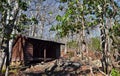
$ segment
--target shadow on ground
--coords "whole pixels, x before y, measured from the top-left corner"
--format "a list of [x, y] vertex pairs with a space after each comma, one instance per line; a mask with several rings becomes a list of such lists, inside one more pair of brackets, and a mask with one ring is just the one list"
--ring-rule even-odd
[[25, 76], [44, 76], [42, 75], [49, 76], [68, 76], [66, 75], [72, 76], [76, 76], [78, 74], [77, 71], [80, 67], [81, 66], [80, 63], [74, 63], [70, 62], [68, 63], [64, 63], [61, 65], [54, 64], [52, 67], [47, 68], [42, 72], [38, 72], [40, 71], [37, 72], [33, 72], [25, 73], [24, 72]]

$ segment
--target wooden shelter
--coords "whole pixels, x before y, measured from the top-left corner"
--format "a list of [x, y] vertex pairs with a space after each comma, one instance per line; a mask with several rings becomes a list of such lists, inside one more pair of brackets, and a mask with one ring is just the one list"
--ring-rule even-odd
[[15, 61], [20, 62], [22, 62], [27, 63], [33, 61], [46, 61], [56, 59], [60, 57], [60, 45], [64, 45], [64, 44], [52, 41], [43, 40], [30, 37], [26, 37], [26, 36], [19, 35], [14, 41], [13, 48], [12, 47], [12, 52], [11, 61], [13, 62], [17, 62]]

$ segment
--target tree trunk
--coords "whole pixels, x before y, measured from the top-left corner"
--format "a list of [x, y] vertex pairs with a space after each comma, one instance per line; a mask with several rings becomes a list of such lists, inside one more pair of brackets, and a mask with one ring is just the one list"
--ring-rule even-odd
[[5, 76], [8, 76], [9, 70], [9, 57], [10, 59], [9, 54], [9, 40], [6, 40], [6, 44], [7, 44], [5, 52], [6, 54], [6, 59], [5, 62], [6, 60], [5, 64], [6, 62], [5, 66], [6, 64], [6, 69]]
[[109, 66], [108, 61], [108, 44], [106, 34], [105, 30], [106, 31], [104, 24], [101, 24], [100, 27], [100, 33], [101, 31], [100, 37], [101, 41], [101, 45], [102, 55], [103, 53], [101, 61], [102, 65], [102, 69], [104, 73], [105, 72], [107, 75], [108, 73], [108, 64]]
[[87, 52], [86, 48], [86, 44], [85, 35], [85, 26], [84, 19], [84, 15], [82, 18], [82, 29], [81, 33], [82, 31], [81, 40], [82, 44], [81, 42], [82, 48], [81, 46], [82, 54], [83, 52], [82, 57], [82, 61], [83, 59], [83, 55], [85, 53]]
[[[15, 5], [13, 9], [14, 10], [9, 10], [11, 9], [7, 10], [7, 12], [6, 21], [3, 23], [6, 23], [2, 26], [4, 27], [3, 32], [3, 37], [1, 46], [3, 50], [5, 53], [5, 54], [2, 61], [3, 61], [2, 64], [1, 69], [0, 69], [1, 71], [3, 66], [4, 62], [6, 66], [6, 71], [5, 76], [9, 75], [8, 74], [10, 61], [11, 56], [12, 44], [12, 40], [11, 42], [10, 37], [12, 33], [15, 23], [17, 15], [19, 11], [18, 9], [18, 5], [17, 1], [15, 1]], [[10, 5], [10, 1], [12, 0], [8, 0], [9, 5]], [[10, 47], [9, 45], [10, 42]], [[10, 16], [11, 15], [13, 16]]]
[[67, 41], [68, 43], [67, 37], [66, 35], [65, 42], [65, 47], [64, 54], [66, 54], [68, 49], [67, 46]]

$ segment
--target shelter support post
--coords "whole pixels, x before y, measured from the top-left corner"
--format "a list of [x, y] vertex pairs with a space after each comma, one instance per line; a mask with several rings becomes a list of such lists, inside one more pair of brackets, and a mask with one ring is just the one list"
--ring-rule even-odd
[[46, 62], [46, 49], [44, 49], [44, 62]]

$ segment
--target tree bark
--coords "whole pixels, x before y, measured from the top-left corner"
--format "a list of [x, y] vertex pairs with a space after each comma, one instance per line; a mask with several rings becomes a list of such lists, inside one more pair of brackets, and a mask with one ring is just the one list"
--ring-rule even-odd
[[[1, 71], [4, 63], [5, 63], [6, 67], [6, 71], [5, 76], [8, 76], [9, 67], [10, 61], [11, 56], [12, 44], [9, 46], [10, 45], [8, 44], [13, 42], [11, 41], [10, 40], [13, 29], [15, 25], [15, 23], [19, 10], [17, 1], [15, 1], [16, 4], [15, 5], [13, 9], [14, 10], [9, 10], [11, 9], [7, 10], [6, 18], [5, 16], [6, 20], [4, 23], [5, 23], [3, 26], [4, 30], [3, 28], [3, 37], [1, 46], [3, 50], [5, 53], [5, 54], [2, 61], [3, 61], [2, 64], [1, 68], [0, 69]], [[9, 6], [10, 4], [10, 0], [8, 0]]]
[[65, 47], [64, 54], [67, 54], [67, 49], [68, 51], [67, 45], [68, 39], [67, 41], [67, 37], [66, 35], [65, 43]]
[[104, 23], [100, 25], [100, 30], [101, 32], [100, 37], [101, 41], [101, 45], [102, 55], [103, 53], [101, 61], [102, 65], [102, 68], [103, 72], [106, 72], [104, 73], [109, 74], [108, 68], [109, 66], [109, 58], [108, 53], [109, 55], [108, 48], [108, 39], [106, 35], [106, 29], [104, 25]]
[[82, 61], [83, 59], [83, 54], [87, 52], [89, 50], [86, 50], [86, 45], [85, 32], [85, 21], [84, 23], [85, 19], [84, 21], [84, 16], [82, 16], [82, 33], [81, 38], [81, 42], [82, 48], [81, 46], [82, 54]]

